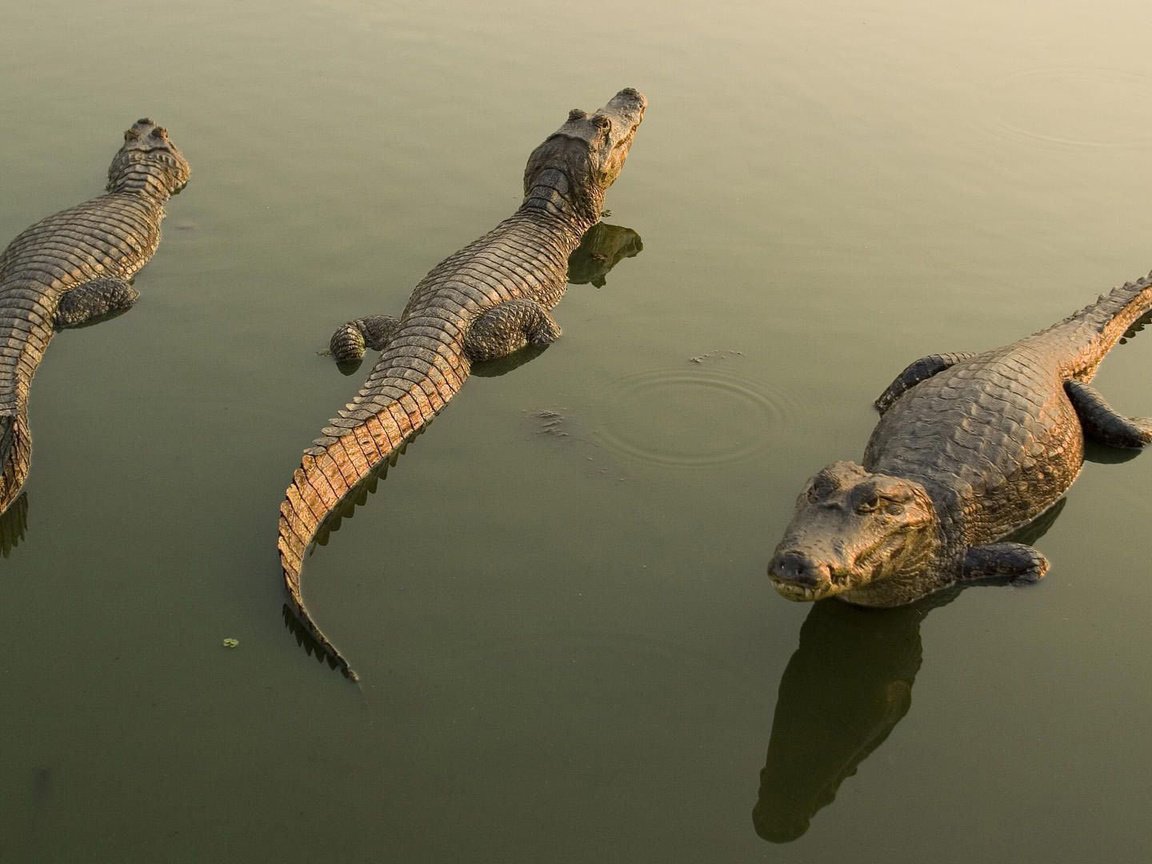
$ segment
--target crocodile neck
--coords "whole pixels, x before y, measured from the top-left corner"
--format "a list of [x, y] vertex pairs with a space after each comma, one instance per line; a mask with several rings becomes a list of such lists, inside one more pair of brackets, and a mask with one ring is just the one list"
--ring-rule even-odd
[[172, 181], [163, 167], [155, 162], [141, 160], [126, 168], [113, 180], [108, 183], [107, 192], [113, 194], [130, 194], [142, 196], [161, 206], [174, 194], [170, 185]]
[[534, 219], [546, 220], [568, 236], [573, 242], [569, 253], [575, 250], [584, 234], [599, 221], [603, 206], [603, 191], [577, 186], [563, 168], [551, 167], [540, 170], [527, 190], [519, 212]]

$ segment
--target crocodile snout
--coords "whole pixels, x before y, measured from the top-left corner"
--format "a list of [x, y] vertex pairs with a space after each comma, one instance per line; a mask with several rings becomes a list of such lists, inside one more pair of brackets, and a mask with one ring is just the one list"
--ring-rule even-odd
[[831, 583], [832, 571], [829, 564], [816, 561], [801, 551], [795, 550], [784, 550], [776, 553], [768, 565], [768, 572], [778, 591], [793, 599], [810, 599], [820, 589], [825, 588]]

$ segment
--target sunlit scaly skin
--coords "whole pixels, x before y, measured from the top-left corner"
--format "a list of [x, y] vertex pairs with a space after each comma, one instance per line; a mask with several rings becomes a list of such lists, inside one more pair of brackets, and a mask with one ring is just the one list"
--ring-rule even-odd
[[525, 198], [517, 211], [482, 237], [440, 263], [417, 284], [399, 320], [376, 315], [347, 324], [332, 337], [332, 349], [337, 361], [358, 360], [367, 345], [383, 351], [356, 397], [342, 409], [305, 452], [280, 509], [278, 546], [290, 604], [303, 627], [327, 656], [350, 678], [356, 679], [347, 662], [312, 620], [303, 602], [300, 579], [302, 560], [324, 521], [344, 498], [378, 467], [390, 459], [447, 404], [469, 375], [472, 362], [500, 358], [528, 345], [545, 346], [561, 334], [549, 310], [560, 301], [566, 286], [567, 260], [586, 231], [599, 220], [606, 191], [619, 174], [647, 105], [642, 94], [628, 87], [592, 115], [573, 109], [565, 123], [531, 154], [524, 175]]
[[898, 606], [958, 582], [995, 579], [1023, 582], [1036, 581], [1047, 572], [1048, 560], [1031, 546], [1003, 540], [1056, 503], [1074, 481], [1082, 466], [1085, 436], [1116, 447], [1142, 448], [1152, 441], [1152, 420], [1125, 417], [1115, 412], [1089, 384], [1106, 354], [1152, 307], [1152, 277], [1120, 287], [1054, 326], [1009, 345], [978, 354], [930, 355], [908, 366], [875, 402], [883, 415], [867, 444], [862, 465], [837, 462], [818, 473], [798, 500], [795, 514], [768, 568], [776, 588], [789, 599], [811, 600], [834, 595], [860, 605]]
[[29, 471], [31, 441], [26, 418], [31, 381], [51, 338], [58, 329], [84, 325], [127, 309], [138, 296], [128, 281], [149, 261], [158, 246], [165, 202], [189, 180], [189, 166], [164, 129], [143, 118], [125, 132], [124, 143], [109, 168], [107, 193], [44, 219], [19, 234], [0, 255], [0, 499], [0, 511], [6, 509], [18, 495]]

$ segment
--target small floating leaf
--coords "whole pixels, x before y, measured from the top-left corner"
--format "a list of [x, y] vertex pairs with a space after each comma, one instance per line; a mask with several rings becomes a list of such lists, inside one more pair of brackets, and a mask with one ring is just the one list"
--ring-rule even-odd
[[234, 638], [226, 638], [222, 642], [223, 646], [230, 649], [238, 647], [239, 643], [239, 640]]

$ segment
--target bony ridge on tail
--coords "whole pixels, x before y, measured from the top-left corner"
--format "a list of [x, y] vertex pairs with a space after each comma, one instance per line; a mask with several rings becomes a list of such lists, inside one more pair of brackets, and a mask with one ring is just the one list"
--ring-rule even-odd
[[358, 359], [368, 347], [382, 352], [361, 388], [305, 452], [280, 507], [278, 546], [290, 610], [324, 656], [350, 679], [358, 678], [346, 660], [310, 617], [301, 595], [301, 563], [326, 519], [375, 469], [395, 458], [405, 444], [437, 415], [467, 379], [473, 362], [500, 358], [529, 345], [544, 347], [560, 336], [560, 328], [549, 311], [565, 294], [568, 258], [586, 231], [600, 220], [606, 191], [622, 170], [648, 102], [639, 91], [626, 87], [592, 115], [575, 108], [561, 126], [531, 153], [524, 174], [524, 199], [516, 212], [483, 236], [441, 262], [418, 283], [400, 317], [371, 316], [348, 323], [332, 337], [333, 354], [339, 362]]
[[1019, 583], [1035, 582], [1047, 573], [1048, 561], [1035, 547], [1005, 539], [1057, 503], [1082, 469], [1085, 437], [1116, 447], [1143, 448], [1152, 440], [1152, 420], [1117, 414], [1090, 384], [1101, 361], [1132, 326], [1152, 309], [1152, 276], [1118, 287], [1063, 321], [1014, 343], [979, 354], [930, 354], [908, 366], [875, 401], [882, 415], [866, 447], [862, 464], [834, 462], [813, 477], [797, 501], [795, 513], [769, 565], [769, 575], [780, 594], [795, 601], [834, 596], [864, 606], [899, 606], [954, 584], [991, 580]]
[[29, 472], [31, 444], [27, 415], [31, 381], [56, 330], [85, 325], [128, 309], [139, 296], [129, 281], [151, 259], [159, 243], [165, 203], [189, 181], [190, 167], [163, 127], [144, 117], [124, 133], [124, 141], [110, 165], [106, 193], [41, 220], [18, 235], [0, 255], [0, 513], [17, 498]]

